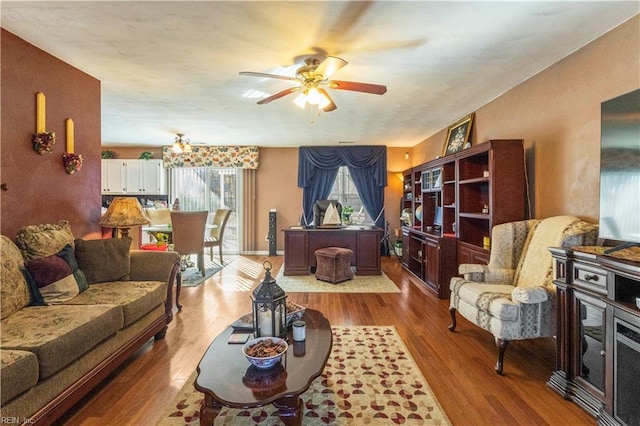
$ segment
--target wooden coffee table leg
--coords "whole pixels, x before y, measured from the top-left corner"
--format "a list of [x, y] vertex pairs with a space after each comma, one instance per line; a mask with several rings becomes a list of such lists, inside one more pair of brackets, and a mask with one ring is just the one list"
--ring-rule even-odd
[[273, 404], [278, 410], [278, 414], [283, 423], [288, 426], [301, 426], [302, 422], [302, 407], [303, 409], [302, 399], [296, 395], [294, 396], [289, 396], [276, 400]]
[[222, 405], [215, 402], [213, 398], [209, 395], [205, 393], [205, 398], [201, 406], [200, 413], [200, 426], [213, 426], [215, 419], [222, 409]]

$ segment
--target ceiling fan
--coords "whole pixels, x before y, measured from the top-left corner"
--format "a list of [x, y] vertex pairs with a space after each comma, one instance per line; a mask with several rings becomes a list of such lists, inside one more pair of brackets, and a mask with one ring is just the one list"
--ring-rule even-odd
[[314, 105], [326, 112], [334, 111], [337, 107], [325, 88], [361, 92], [379, 95], [384, 94], [387, 90], [386, 86], [366, 83], [334, 80], [329, 80], [330, 76], [348, 63], [339, 57], [328, 56], [324, 61], [312, 57], [306, 58], [303, 65], [297, 69], [295, 77], [283, 75], [246, 71], [240, 72], [240, 75], [252, 76], [285, 80], [296, 82], [293, 86], [261, 100], [256, 103], [262, 105], [299, 91], [299, 96], [294, 99], [294, 103], [301, 108], [305, 108], [306, 104]]

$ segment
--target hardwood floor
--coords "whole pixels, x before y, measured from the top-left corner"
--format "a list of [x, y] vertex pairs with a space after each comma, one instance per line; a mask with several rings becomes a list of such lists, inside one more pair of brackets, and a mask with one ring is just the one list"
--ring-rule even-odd
[[[384, 257], [382, 270], [402, 289], [399, 294], [288, 293], [290, 300], [323, 312], [333, 325], [392, 325], [396, 327], [451, 421], [455, 425], [594, 425], [595, 420], [571, 402], [565, 400], [545, 385], [555, 365], [554, 339], [543, 339], [511, 343], [505, 355], [504, 377], [494, 373], [496, 354], [492, 336], [459, 317], [456, 333], [449, 332], [448, 300], [438, 300], [401, 268], [397, 258]], [[214, 337], [238, 317], [252, 309], [248, 290], [263, 278], [262, 262], [269, 260], [272, 264], [275, 277], [284, 257], [251, 256], [238, 258], [218, 274], [196, 288], [183, 288], [181, 296], [183, 311], [175, 315], [164, 340], [155, 343], [151, 340], [99, 387], [81, 401], [60, 423], [68, 425], [153, 425], [169, 403], [195, 369], [202, 355]]]

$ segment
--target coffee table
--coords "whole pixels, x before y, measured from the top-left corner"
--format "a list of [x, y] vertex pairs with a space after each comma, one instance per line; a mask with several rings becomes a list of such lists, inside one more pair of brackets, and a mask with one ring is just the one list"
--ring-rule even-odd
[[288, 335], [289, 347], [281, 362], [269, 370], [260, 370], [251, 365], [242, 352], [242, 345], [228, 343], [228, 339], [234, 330], [229, 327], [216, 337], [203, 356], [197, 368], [198, 374], [194, 385], [205, 397], [200, 412], [200, 425], [211, 425], [224, 406], [232, 408], [253, 408], [273, 404], [278, 410], [278, 415], [285, 425], [301, 425], [303, 404], [300, 395], [309, 388], [313, 380], [322, 374], [332, 347], [332, 336], [331, 325], [321, 312], [307, 308], [302, 318], [306, 323], [306, 340], [302, 342], [293, 342], [290, 329]]

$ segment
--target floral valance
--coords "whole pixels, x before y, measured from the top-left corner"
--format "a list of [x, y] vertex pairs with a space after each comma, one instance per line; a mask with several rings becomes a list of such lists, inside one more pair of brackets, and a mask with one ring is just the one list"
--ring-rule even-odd
[[259, 151], [258, 146], [192, 146], [192, 153], [174, 153], [169, 145], [163, 148], [163, 163], [165, 168], [192, 167], [210, 167], [233, 168], [258, 169]]

